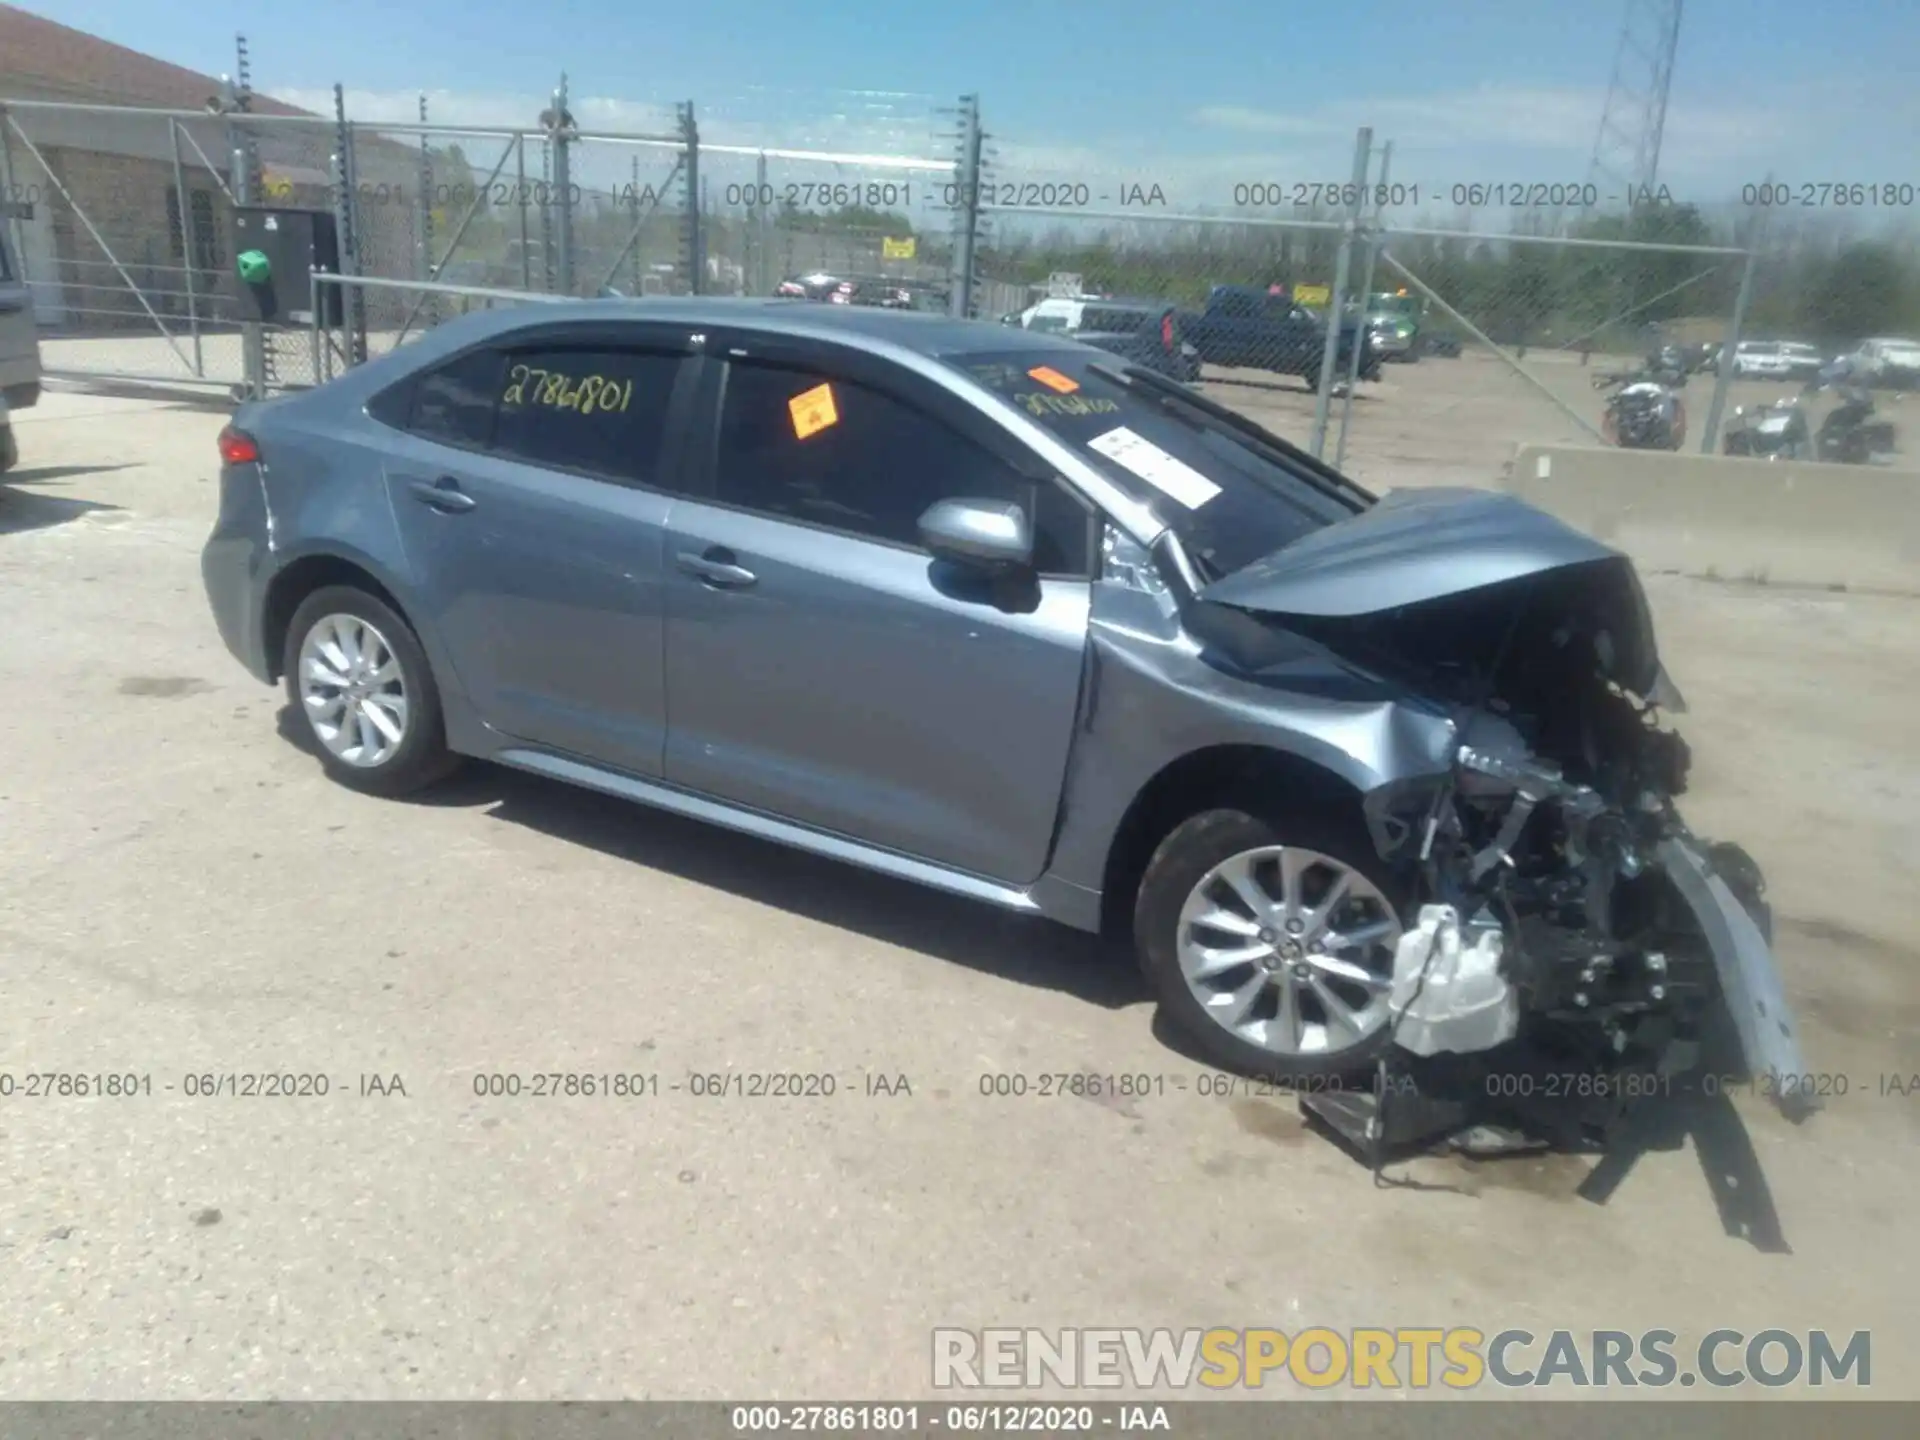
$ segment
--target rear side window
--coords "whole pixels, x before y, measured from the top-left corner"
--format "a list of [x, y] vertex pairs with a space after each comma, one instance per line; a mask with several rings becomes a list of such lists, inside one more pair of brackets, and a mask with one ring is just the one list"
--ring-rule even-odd
[[484, 449], [489, 439], [495, 403], [500, 393], [504, 356], [498, 351], [482, 349], [466, 353], [422, 375], [414, 385], [411, 411], [406, 428], [423, 438], [471, 449]]
[[568, 347], [522, 351], [509, 355], [497, 392], [499, 404], [490, 448], [498, 454], [537, 464], [650, 484], [655, 482], [680, 357], [669, 353]]

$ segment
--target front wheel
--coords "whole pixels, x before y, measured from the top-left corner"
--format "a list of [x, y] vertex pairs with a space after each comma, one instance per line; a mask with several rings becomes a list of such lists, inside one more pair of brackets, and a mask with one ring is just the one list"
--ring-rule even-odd
[[446, 748], [440, 699], [422, 646], [405, 620], [374, 595], [350, 586], [329, 586], [316, 591], [298, 607], [289, 625], [284, 662], [286, 690], [329, 775], [347, 787], [392, 798], [417, 790], [449, 774], [458, 762]]
[[1225, 1069], [1291, 1083], [1359, 1075], [1368, 1068], [1389, 1039], [1388, 999], [1402, 922], [1393, 887], [1364, 837], [1308, 822], [1272, 822], [1238, 810], [1219, 809], [1189, 818], [1164, 839], [1148, 865], [1136, 897], [1134, 927], [1138, 955], [1167, 1016], [1192, 1038], [1206, 1058]]

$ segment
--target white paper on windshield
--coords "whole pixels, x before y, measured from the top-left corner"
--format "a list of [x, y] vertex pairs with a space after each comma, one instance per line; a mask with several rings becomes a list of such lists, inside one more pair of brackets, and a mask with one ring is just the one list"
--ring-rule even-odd
[[1220, 494], [1220, 488], [1197, 471], [1123, 425], [1088, 442], [1090, 448], [1106, 456], [1189, 509], [1198, 509]]

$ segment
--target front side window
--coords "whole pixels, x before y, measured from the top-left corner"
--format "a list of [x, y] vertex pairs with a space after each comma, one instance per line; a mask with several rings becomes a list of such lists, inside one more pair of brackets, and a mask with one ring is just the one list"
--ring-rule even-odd
[[919, 547], [918, 520], [938, 500], [954, 498], [1012, 501], [1026, 508], [1034, 527], [1036, 568], [1046, 574], [1082, 574], [1087, 564], [1088, 512], [1055, 482], [1030, 480], [941, 421], [873, 388], [797, 368], [736, 361], [729, 367], [716, 450], [715, 499], [721, 503], [894, 544]]

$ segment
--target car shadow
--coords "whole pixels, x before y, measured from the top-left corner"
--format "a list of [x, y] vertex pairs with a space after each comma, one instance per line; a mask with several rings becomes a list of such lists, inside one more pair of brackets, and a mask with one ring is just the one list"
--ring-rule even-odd
[[56, 465], [14, 469], [6, 473], [1, 483], [10, 485], [21, 484], [44, 485], [57, 483], [74, 477], [116, 471], [135, 467], [129, 461], [110, 464]]
[[[1018, 915], [728, 829], [493, 764], [469, 760], [458, 774], [412, 800], [412, 804], [483, 811], [488, 817], [818, 922], [1024, 985], [1054, 990], [1109, 1010], [1149, 1001], [1148, 984], [1122, 946], [1035, 917]], [[291, 705], [279, 709], [276, 725], [283, 739], [308, 755], [317, 749]]]
[[0, 484], [0, 534], [19, 533], [52, 527], [70, 522], [90, 512], [119, 511], [122, 507], [96, 502], [12, 490], [10, 482], [17, 477], [10, 473]]
[[63, 374], [57, 377], [60, 393], [156, 402], [164, 409], [196, 411], [232, 411], [236, 403], [230, 387], [214, 388], [207, 386], [173, 383], [163, 378], [146, 381], [118, 381], [102, 377]]

